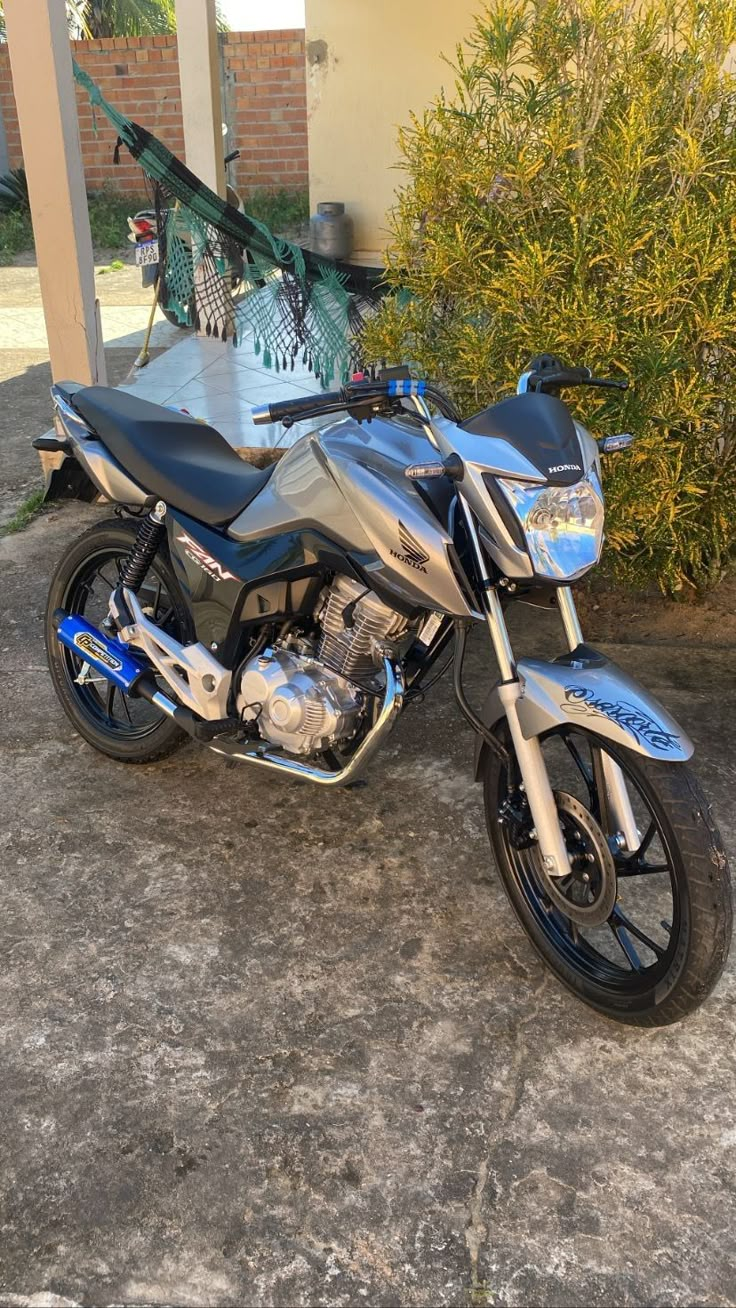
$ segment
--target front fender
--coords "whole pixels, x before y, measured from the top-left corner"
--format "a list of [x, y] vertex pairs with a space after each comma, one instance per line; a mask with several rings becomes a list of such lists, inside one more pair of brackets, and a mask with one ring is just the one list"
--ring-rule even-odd
[[[516, 665], [523, 692], [517, 703], [518, 720], [525, 739], [539, 736], [561, 724], [586, 729], [647, 757], [673, 762], [684, 762], [692, 756], [694, 747], [688, 736], [668, 711], [632, 678], [604, 656], [590, 651], [591, 657], [581, 661], [572, 657], [560, 663], [533, 659], [522, 659]], [[492, 730], [506, 714], [495, 686], [490, 692], [481, 713], [482, 722]], [[479, 779], [484, 743], [480, 736], [476, 739], [475, 776]]]

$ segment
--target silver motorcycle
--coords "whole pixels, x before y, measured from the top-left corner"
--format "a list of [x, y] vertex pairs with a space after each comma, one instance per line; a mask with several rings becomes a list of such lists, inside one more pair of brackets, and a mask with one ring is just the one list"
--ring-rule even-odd
[[[475, 776], [481, 785], [494, 860], [515, 913], [541, 956], [573, 993], [611, 1017], [645, 1026], [674, 1022], [696, 1008], [715, 985], [726, 960], [731, 930], [730, 875], [710, 809], [687, 765], [694, 746], [667, 710], [583, 638], [571, 587], [600, 561], [604, 521], [600, 456], [631, 443], [629, 435], [596, 441], [558, 398], [564, 386], [625, 386], [541, 355], [520, 378], [517, 394], [464, 421], [444, 393], [397, 368], [331, 392], [264, 406], [253, 413], [255, 423], [323, 421], [266, 470], [247, 466], [215, 430], [178, 413], [102, 387], [53, 386], [59, 434], [34, 443], [66, 455], [59, 478], [78, 495], [101, 496], [118, 506], [118, 518], [96, 525], [68, 550], [50, 586], [46, 633], [49, 667], [60, 702], [80, 735], [103, 754], [124, 762], [150, 762], [190, 737], [230, 759], [328, 787], [352, 784], [378, 752], [404, 708], [418, 703], [451, 665], [457, 705], [476, 733]], [[506, 622], [507, 606], [520, 602], [557, 609], [565, 647], [550, 659], [515, 658]], [[499, 672], [482, 706], [472, 707], [463, 685], [467, 635], [475, 624], [486, 627]]]

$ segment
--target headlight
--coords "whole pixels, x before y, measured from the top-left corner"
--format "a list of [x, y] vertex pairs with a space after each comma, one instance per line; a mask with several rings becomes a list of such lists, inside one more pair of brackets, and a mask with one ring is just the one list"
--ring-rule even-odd
[[569, 487], [537, 486], [504, 478], [496, 479], [520, 522], [535, 573], [539, 576], [560, 580], [573, 580], [598, 562], [603, 538], [604, 506], [600, 481], [594, 468], [584, 478]]

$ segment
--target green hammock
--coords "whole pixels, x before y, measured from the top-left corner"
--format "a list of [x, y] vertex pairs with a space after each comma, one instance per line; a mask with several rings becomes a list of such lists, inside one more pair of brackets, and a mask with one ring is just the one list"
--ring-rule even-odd
[[[303, 363], [326, 383], [334, 377], [346, 380], [353, 369], [360, 366], [358, 334], [365, 315], [375, 307], [386, 289], [383, 270], [329, 260], [272, 234], [266, 226], [227, 203], [201, 181], [151, 133], [119, 113], [104, 97], [90, 76], [74, 62], [74, 77], [87, 91], [94, 112], [99, 107], [118, 133], [117, 153], [121, 144], [128, 148], [152, 184], [158, 223], [161, 302], [183, 323], [192, 321], [207, 334], [239, 343], [249, 331], [264, 365], [279, 371]], [[232, 295], [232, 271], [243, 269], [236, 302]]]

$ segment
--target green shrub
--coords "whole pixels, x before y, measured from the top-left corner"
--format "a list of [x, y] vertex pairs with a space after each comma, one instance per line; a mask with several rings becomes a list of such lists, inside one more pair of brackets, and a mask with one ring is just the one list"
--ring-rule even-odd
[[0, 265], [6, 265], [12, 263], [15, 257], [22, 252], [32, 250], [34, 243], [30, 214], [23, 210], [19, 209], [8, 212], [0, 212]]
[[635, 387], [624, 399], [593, 391], [567, 392], [576, 414], [597, 433], [631, 430], [639, 437], [631, 454], [609, 459], [607, 469], [609, 559], [618, 576], [641, 585], [655, 579], [666, 592], [710, 584], [720, 576], [736, 539], [736, 306], [736, 78], [723, 68], [736, 35], [736, 0], [499, 0], [478, 18], [468, 43], [457, 51], [455, 94], [441, 96], [400, 135], [408, 182], [400, 190], [392, 219], [389, 281], [405, 293], [388, 298], [364, 334], [369, 359], [412, 360], [427, 374], [443, 379], [467, 413], [508, 393], [530, 355], [547, 350], [600, 374], [627, 373]]
[[23, 167], [11, 170], [0, 178], [0, 213], [7, 213], [16, 211], [30, 213], [30, 203], [26, 173]]
[[291, 190], [282, 188], [274, 190], [262, 190], [254, 192], [243, 199], [243, 207], [246, 214], [266, 224], [273, 233], [279, 234], [299, 228], [309, 217], [309, 208], [308, 193], [305, 189]]
[[88, 194], [88, 207], [93, 245], [97, 247], [110, 248], [120, 248], [126, 246], [129, 229], [127, 223], [127, 218], [143, 208], [150, 207], [150, 201], [138, 196], [122, 194], [109, 187], [97, 192]]

